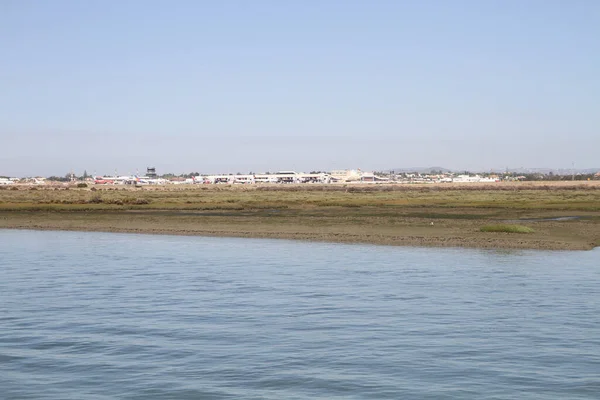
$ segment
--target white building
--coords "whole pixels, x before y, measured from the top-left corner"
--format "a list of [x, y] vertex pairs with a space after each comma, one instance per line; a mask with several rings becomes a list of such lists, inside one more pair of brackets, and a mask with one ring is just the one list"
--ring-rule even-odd
[[477, 183], [488, 182], [488, 183], [500, 181], [496, 178], [494, 178], [482, 177], [478, 175], [470, 176], [472, 175], [460, 175], [458, 176], [453, 178], [453, 182], [458, 183]]
[[0, 178], [0, 185], [11, 185], [15, 183], [14, 180], [6, 178]]

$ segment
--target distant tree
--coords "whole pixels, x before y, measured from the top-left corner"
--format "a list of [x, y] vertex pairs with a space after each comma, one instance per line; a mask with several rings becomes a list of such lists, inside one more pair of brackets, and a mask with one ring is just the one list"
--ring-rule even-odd
[[594, 174], [578, 174], [575, 176], [575, 180], [582, 181], [594, 179]]
[[64, 182], [68, 182], [70, 179], [70, 173], [68, 177], [64, 177], [52, 176], [48, 177], [47, 179], [51, 181]]
[[83, 180], [86, 180], [89, 176], [86, 169], [85, 171], [84, 169], [83, 177], [82, 175]]
[[537, 181], [546, 180], [546, 176], [541, 174], [531, 173], [527, 173], [529, 174], [525, 174], [521, 175], [525, 178], [522, 180], [527, 181]]

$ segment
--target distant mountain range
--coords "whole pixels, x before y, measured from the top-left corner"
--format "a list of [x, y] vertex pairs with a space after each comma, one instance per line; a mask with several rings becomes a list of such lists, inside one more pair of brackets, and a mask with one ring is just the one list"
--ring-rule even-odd
[[[586, 174], [591, 174], [600, 172], [600, 168], [574, 169], [569, 169], [561, 168], [557, 169], [551, 168], [509, 168], [508, 170], [504, 169], [492, 169], [493, 172], [500, 173], [508, 172], [516, 174], [544, 174], [546, 175], [552, 173], [556, 175]], [[443, 173], [456, 172], [460, 173], [466, 170], [453, 170], [443, 167], [435, 166], [433, 167], [413, 167], [405, 168], [407, 167], [389, 169], [387, 172], [403, 173], [414, 172], [424, 174], [432, 173], [441, 171]], [[468, 171], [473, 173], [482, 172], [490, 172], [490, 170], [483, 171]]]
[[559, 169], [547, 168], [518, 168], [510, 169], [509, 167], [508, 171], [512, 173], [523, 174], [539, 173], [540, 174], [548, 174], [552, 173], [556, 175], [561, 175], [582, 174], [590, 174], [599, 172], [600, 168], [576, 169], [569, 169], [563, 168]]
[[451, 170], [446, 168], [440, 167], [411, 167], [409, 168], [397, 168], [391, 169], [386, 172], [390, 172], [393, 171], [396, 173], [405, 173], [414, 172], [428, 174], [426, 173], [440, 172], [445, 173], [454, 172]]

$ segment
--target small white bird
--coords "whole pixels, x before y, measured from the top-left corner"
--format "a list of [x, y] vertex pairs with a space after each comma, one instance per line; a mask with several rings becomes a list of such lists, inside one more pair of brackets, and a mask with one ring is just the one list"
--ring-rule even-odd
[[434, 224], [434, 222], [431, 222], [430, 225], [433, 226]]

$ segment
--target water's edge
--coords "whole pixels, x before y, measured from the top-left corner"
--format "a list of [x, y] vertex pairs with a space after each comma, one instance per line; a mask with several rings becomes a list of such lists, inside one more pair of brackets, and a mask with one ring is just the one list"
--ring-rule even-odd
[[50, 226], [1, 226], [0, 229], [13, 230], [84, 232], [117, 233], [129, 234], [208, 237], [239, 238], [285, 240], [308, 242], [355, 244], [409, 247], [480, 249], [515, 250], [565, 251], [588, 251], [598, 248], [600, 244], [564, 242], [521, 241], [520, 234], [496, 233], [488, 233], [497, 237], [476, 238], [455, 236], [451, 238], [430, 236], [399, 236], [394, 238], [386, 237], [345, 234], [333, 234], [277, 232], [239, 231], [177, 231], [158, 229], [91, 228]]

